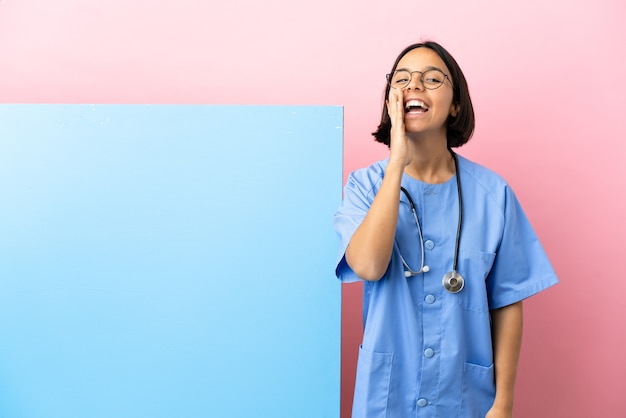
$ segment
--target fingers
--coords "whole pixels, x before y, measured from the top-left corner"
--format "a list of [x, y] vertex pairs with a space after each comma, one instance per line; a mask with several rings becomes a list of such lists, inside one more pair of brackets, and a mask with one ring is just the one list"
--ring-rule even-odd
[[389, 97], [387, 101], [387, 106], [388, 114], [390, 118], [392, 125], [398, 127], [402, 125], [404, 121], [403, 91], [399, 89], [391, 88], [389, 93]]
[[388, 114], [391, 122], [390, 139], [390, 162], [401, 164], [405, 166], [409, 164], [411, 160], [411, 154], [407, 136], [405, 131], [404, 118], [405, 114], [404, 107], [403, 90], [391, 88], [389, 93], [389, 97], [387, 103]]

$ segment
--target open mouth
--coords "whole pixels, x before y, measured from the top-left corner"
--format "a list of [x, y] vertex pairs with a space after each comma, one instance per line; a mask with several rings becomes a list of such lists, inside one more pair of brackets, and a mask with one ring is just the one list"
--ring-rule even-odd
[[424, 113], [428, 111], [429, 107], [422, 102], [418, 100], [410, 100], [405, 103], [405, 113]]

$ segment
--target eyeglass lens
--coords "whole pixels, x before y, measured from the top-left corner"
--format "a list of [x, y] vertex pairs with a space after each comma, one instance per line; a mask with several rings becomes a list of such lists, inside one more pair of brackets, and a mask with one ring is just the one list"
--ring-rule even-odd
[[435, 68], [424, 72], [423, 73], [416, 71], [412, 73], [406, 70], [396, 70], [389, 79], [390, 86], [399, 89], [404, 88], [410, 84], [413, 75], [417, 74], [425, 89], [435, 89], [441, 86], [445, 80], [445, 74]]

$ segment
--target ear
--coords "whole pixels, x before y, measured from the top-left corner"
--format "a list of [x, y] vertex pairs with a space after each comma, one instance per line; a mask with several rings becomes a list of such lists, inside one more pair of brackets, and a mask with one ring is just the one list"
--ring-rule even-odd
[[450, 116], [452, 116], [454, 118], [458, 115], [461, 110], [461, 105], [460, 105], [457, 103], [453, 103], [450, 107]]
[[458, 104], [452, 104], [450, 110], [450, 114], [452, 117], [456, 117], [460, 111], [460, 105]]

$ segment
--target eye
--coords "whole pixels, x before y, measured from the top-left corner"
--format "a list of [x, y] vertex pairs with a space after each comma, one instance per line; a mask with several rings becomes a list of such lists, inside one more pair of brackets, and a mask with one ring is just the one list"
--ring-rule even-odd
[[425, 72], [423, 76], [423, 82], [430, 85], [438, 85], [442, 84], [445, 78], [445, 75], [438, 70], [432, 70]]
[[393, 76], [391, 80], [391, 84], [395, 86], [400, 85], [404, 85], [410, 82], [410, 73], [406, 72], [408, 71], [396, 71], [393, 75]]

